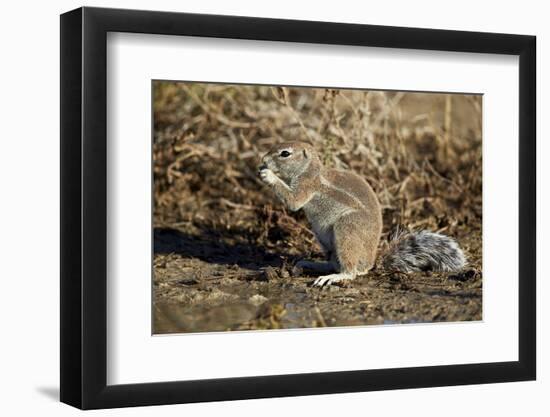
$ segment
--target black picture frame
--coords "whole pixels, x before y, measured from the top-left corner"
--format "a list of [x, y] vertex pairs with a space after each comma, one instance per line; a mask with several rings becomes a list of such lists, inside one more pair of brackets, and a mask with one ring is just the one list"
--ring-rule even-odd
[[[85, 7], [61, 15], [61, 361], [61, 401], [79, 408], [87, 409], [291, 396], [533, 380], [536, 376], [536, 123], [536, 38], [532, 36], [288, 20], [96, 8]], [[108, 32], [121, 32], [362, 46], [517, 55], [519, 59], [519, 307], [519, 361], [507, 362], [265, 376], [107, 386], [107, 314], [106, 310], [107, 288], [107, 183], [106, 40]]]

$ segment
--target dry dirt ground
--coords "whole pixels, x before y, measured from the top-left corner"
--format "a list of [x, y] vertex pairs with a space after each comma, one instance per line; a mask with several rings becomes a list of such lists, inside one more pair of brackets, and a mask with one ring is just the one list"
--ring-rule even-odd
[[156, 333], [292, 328], [448, 321], [481, 320], [482, 279], [480, 274], [473, 268], [454, 274], [386, 274], [382, 271], [375, 271], [346, 285], [322, 288], [310, 287], [314, 278], [293, 270], [292, 264], [298, 257], [225, 240], [191, 236], [174, 229], [155, 229], [154, 328]]
[[[376, 92], [159, 82], [154, 85], [154, 222], [153, 313], [154, 333], [169, 333], [481, 320], [482, 315], [481, 164], [481, 97], [385, 92]], [[383, 253], [388, 235], [397, 228], [436, 230], [456, 238], [470, 260], [466, 270], [448, 274], [430, 272], [406, 275], [376, 269], [350, 283], [320, 289], [310, 286], [315, 277], [293, 267], [297, 260], [322, 258], [303, 213], [289, 213], [258, 180], [256, 170], [260, 157], [274, 141], [304, 139], [314, 143], [327, 165], [353, 170], [366, 178], [375, 189], [383, 207], [384, 239], [379, 248]]]

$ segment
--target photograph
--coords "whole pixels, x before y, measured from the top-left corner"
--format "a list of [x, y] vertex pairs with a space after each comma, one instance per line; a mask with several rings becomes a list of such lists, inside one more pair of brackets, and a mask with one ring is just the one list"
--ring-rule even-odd
[[482, 94], [470, 93], [422, 92], [299, 86], [251, 85], [170, 80], [152, 80], [153, 232], [152, 311], [153, 334], [164, 334], [476, 321], [482, 320]]

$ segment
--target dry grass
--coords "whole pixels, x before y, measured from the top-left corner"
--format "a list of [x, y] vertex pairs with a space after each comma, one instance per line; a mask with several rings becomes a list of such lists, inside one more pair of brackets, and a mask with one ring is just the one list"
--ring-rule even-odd
[[[384, 229], [386, 233], [398, 226], [444, 231], [454, 235], [460, 227], [479, 231], [481, 222], [481, 96], [349, 90], [337, 90], [160, 82], [156, 82], [154, 102], [155, 135], [154, 140], [155, 225], [160, 226], [187, 223], [221, 233], [242, 233], [259, 245], [269, 246], [273, 240], [272, 228], [278, 228], [281, 235], [301, 237], [307, 225], [301, 215], [289, 214], [262, 185], [257, 176], [257, 166], [261, 155], [276, 141], [305, 140], [315, 144], [326, 165], [352, 170], [364, 176], [376, 190], [384, 211]], [[311, 236], [305, 232], [308, 243]]]

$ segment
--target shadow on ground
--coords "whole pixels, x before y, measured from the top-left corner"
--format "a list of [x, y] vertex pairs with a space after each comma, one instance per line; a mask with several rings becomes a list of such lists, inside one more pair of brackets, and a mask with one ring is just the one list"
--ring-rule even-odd
[[[154, 228], [154, 253], [158, 255], [177, 254], [185, 258], [195, 258], [212, 264], [225, 265], [236, 265], [243, 268], [255, 271], [267, 266], [279, 267], [283, 264], [283, 260], [289, 258], [289, 254], [282, 252], [275, 252], [268, 250], [264, 247], [242, 242], [229, 243], [220, 236], [211, 231], [206, 231], [200, 238], [172, 228]], [[238, 232], [233, 232], [233, 237], [239, 237]]]

